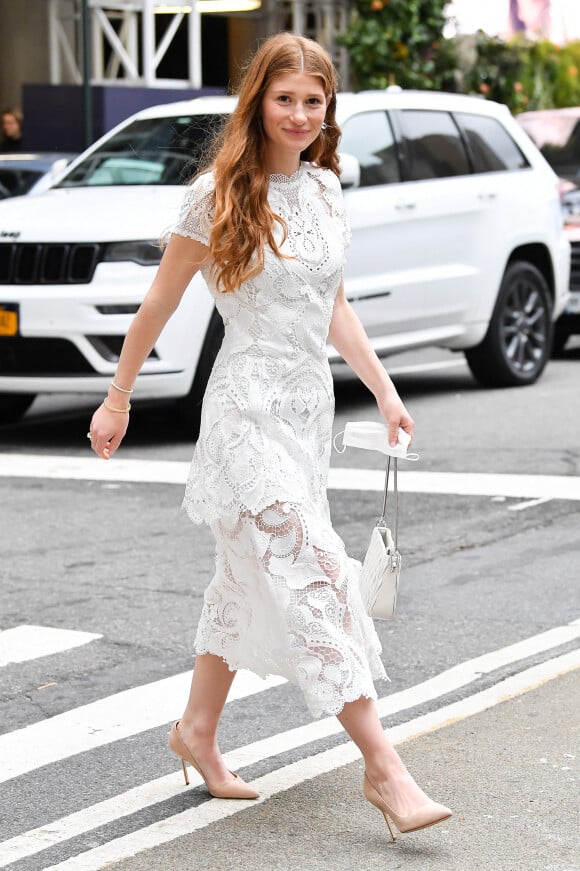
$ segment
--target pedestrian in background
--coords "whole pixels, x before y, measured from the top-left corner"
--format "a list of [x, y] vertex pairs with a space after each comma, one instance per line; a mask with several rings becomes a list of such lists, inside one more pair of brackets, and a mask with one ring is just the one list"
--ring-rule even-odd
[[394, 445], [399, 426], [412, 436], [413, 423], [345, 296], [343, 282], [344, 253], [349, 237], [338, 174], [335, 72], [329, 56], [316, 42], [290, 34], [279, 34], [265, 41], [248, 67], [235, 109], [216, 148], [214, 160], [189, 186], [179, 219], [172, 231], [154, 282], [129, 330], [108, 395], [92, 417], [89, 435], [94, 452], [106, 460], [115, 453], [128, 427], [129, 398], [139, 370], [196, 272], [201, 270], [225, 324], [225, 336], [206, 389], [200, 430], [183, 503], [192, 521], [208, 523], [216, 539], [216, 572], [206, 591], [194, 647], [196, 655], [190, 694], [183, 716], [170, 730], [170, 747], [181, 759], [187, 783], [186, 761], [200, 772], [213, 796], [225, 798], [257, 798], [259, 793], [227, 769], [216, 742], [218, 723], [237, 669], [247, 668], [260, 675], [279, 674], [300, 687], [312, 715], [335, 714], [365, 758], [364, 794], [399, 831], [413, 831], [447, 819], [452, 811], [430, 800], [414, 781], [385, 734], [376, 710], [374, 680], [386, 677], [374, 624], [364, 611], [358, 585], [360, 564], [347, 557], [342, 540], [332, 528], [326, 491], [334, 410], [333, 383], [325, 346], [328, 338], [375, 396]]
[[0, 141], [0, 153], [13, 153], [22, 152], [24, 144], [23, 139], [23, 116], [21, 111], [16, 108], [7, 108], [2, 111], [1, 116], [1, 125], [2, 137]]

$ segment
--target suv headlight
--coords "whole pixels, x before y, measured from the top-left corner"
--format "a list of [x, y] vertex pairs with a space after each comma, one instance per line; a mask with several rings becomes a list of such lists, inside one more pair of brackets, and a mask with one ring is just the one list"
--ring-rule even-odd
[[156, 265], [160, 262], [163, 250], [158, 240], [131, 241], [110, 243], [106, 245], [103, 257], [103, 262], [117, 262], [130, 261], [145, 266]]

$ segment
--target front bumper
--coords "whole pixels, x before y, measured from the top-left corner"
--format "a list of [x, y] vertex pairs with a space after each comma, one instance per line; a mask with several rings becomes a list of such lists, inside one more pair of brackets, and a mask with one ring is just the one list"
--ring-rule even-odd
[[[19, 323], [17, 336], [0, 336], [0, 392], [31, 393], [101, 393], [108, 385], [115, 371], [121, 346], [132, 319], [155, 275], [156, 266], [143, 267], [130, 263], [100, 263], [91, 284], [80, 285], [0, 285], [0, 303], [17, 307]], [[213, 308], [213, 301], [199, 273], [184, 294], [181, 304], [162, 332], [152, 353], [143, 365], [137, 384], [139, 395], [150, 398], [175, 398], [185, 395], [190, 388]]]

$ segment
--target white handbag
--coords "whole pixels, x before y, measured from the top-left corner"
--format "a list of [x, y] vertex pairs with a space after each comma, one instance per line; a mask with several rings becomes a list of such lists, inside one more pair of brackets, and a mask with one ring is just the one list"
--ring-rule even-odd
[[[386, 469], [383, 505], [381, 515], [372, 533], [360, 575], [360, 591], [366, 611], [373, 618], [386, 620], [392, 618], [395, 613], [401, 568], [401, 556], [397, 547], [398, 525], [398, 460], [389, 456]], [[394, 465], [393, 474], [394, 494], [393, 523], [393, 534], [387, 523], [385, 516], [387, 503], [391, 461]]]
[[[335, 450], [342, 454], [347, 446], [380, 451], [388, 456], [386, 469], [382, 513], [372, 532], [360, 576], [360, 593], [368, 615], [377, 619], [391, 619], [395, 612], [401, 568], [401, 556], [397, 548], [398, 525], [398, 458], [415, 461], [419, 458], [418, 454], [407, 453], [407, 448], [410, 442], [410, 436], [399, 427], [398, 434], [398, 443], [394, 446], [389, 443], [388, 429], [383, 422], [365, 421], [355, 421], [346, 423], [344, 432], [336, 434], [334, 441]], [[393, 479], [394, 489], [393, 512], [393, 533], [388, 525], [385, 517], [386, 513], [391, 462], [393, 462]], [[337, 446], [336, 439], [343, 434], [343, 447], [341, 451]]]

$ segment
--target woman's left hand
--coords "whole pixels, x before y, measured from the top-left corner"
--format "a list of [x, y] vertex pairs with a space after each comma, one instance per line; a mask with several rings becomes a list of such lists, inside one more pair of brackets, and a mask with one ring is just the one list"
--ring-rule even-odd
[[393, 447], [397, 445], [398, 441], [397, 429], [400, 427], [413, 439], [414, 422], [400, 398], [396, 390], [392, 390], [385, 397], [376, 400], [380, 412], [384, 419], [389, 431], [388, 436], [389, 444]]

